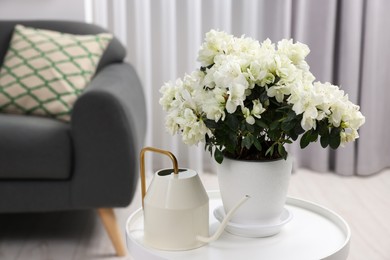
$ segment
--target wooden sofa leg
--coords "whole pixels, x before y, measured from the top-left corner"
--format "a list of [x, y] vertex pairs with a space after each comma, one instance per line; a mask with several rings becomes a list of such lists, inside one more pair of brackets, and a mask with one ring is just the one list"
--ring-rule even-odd
[[121, 234], [119, 230], [115, 215], [115, 214], [112, 208], [99, 208], [97, 211], [102, 221], [106, 231], [107, 232], [114, 247], [116, 251], [117, 256], [125, 256], [126, 252]]

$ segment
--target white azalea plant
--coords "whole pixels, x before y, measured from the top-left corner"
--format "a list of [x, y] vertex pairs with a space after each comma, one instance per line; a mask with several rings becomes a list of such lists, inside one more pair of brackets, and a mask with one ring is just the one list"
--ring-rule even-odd
[[294, 142], [301, 135], [300, 144], [302, 148], [319, 139], [323, 148], [329, 146], [334, 149], [359, 137], [358, 130], [365, 120], [357, 105], [353, 104], [345, 93], [336, 86], [329, 83], [314, 82], [315, 78], [309, 70], [309, 66], [305, 60], [310, 51], [307, 45], [289, 40], [278, 41], [277, 46], [268, 39], [261, 43], [250, 38], [238, 38], [221, 31], [212, 30], [206, 34], [205, 40], [200, 49], [198, 57], [201, 67], [183, 78], [163, 85], [160, 91], [162, 95], [160, 103], [167, 113], [166, 126], [171, 134], [181, 133], [184, 144], [193, 145], [203, 141], [217, 162], [221, 163], [224, 155], [235, 159], [260, 160], [287, 158], [285, 144]]

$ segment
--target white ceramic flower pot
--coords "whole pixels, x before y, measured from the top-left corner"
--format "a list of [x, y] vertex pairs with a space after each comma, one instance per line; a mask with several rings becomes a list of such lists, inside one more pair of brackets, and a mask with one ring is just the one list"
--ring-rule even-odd
[[243, 161], [230, 159], [225, 157], [222, 164], [218, 164], [217, 169], [219, 185], [223, 204], [226, 213], [245, 195], [249, 195], [250, 199], [245, 204], [240, 207], [232, 218], [230, 222], [246, 225], [275, 225], [280, 221], [280, 217], [283, 211], [286, 200], [287, 194], [292, 168], [292, 159], [289, 155], [286, 161], [283, 159], [271, 161]]

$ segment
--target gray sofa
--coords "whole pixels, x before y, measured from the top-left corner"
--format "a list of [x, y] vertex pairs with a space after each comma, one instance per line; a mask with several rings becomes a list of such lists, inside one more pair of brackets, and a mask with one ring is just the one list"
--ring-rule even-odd
[[[22, 115], [0, 114], [0, 213], [31, 212], [42, 212], [63, 210], [98, 209], [101, 217], [119, 255], [124, 254], [123, 242], [116, 242], [119, 235], [115, 222], [112, 221], [113, 207], [126, 207], [131, 201], [137, 184], [138, 168], [138, 153], [142, 145], [146, 129], [146, 111], [144, 97], [141, 85], [136, 73], [132, 66], [124, 62], [125, 49], [115, 37], [103, 55], [93, 80], [76, 102], [72, 114], [71, 123], [66, 123], [48, 118]], [[0, 21], [0, 65], [2, 64], [15, 24], [19, 23], [28, 26], [77, 34], [96, 34], [105, 31], [101, 28], [94, 25], [75, 22], [55, 21]]]

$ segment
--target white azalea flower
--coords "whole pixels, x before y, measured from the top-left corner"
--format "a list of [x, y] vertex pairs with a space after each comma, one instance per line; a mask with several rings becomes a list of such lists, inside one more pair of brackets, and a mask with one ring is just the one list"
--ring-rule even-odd
[[245, 86], [238, 83], [233, 83], [229, 88], [228, 92], [227, 90], [228, 98], [226, 104], [226, 108], [227, 112], [231, 114], [235, 112], [238, 106], [242, 106], [245, 99], [245, 91], [246, 87]]
[[228, 85], [234, 82], [240, 83], [244, 85], [248, 85], [248, 83], [246, 79], [241, 70], [241, 67], [237, 60], [233, 56], [229, 56], [233, 58], [231, 59], [225, 57], [222, 61], [221, 59], [212, 71], [211, 70], [216, 85], [219, 87], [223, 87], [228, 88]]
[[261, 43], [261, 48], [263, 52], [272, 54], [273, 53], [276, 51], [275, 46], [274, 42], [273, 44], [272, 41], [268, 38]]
[[344, 131], [340, 133], [341, 141], [341, 145], [344, 146], [345, 146], [346, 143], [355, 141], [358, 137], [359, 139], [359, 135], [357, 130], [353, 130], [349, 129], [348, 130], [344, 132]]
[[306, 108], [304, 112], [303, 113], [303, 117], [301, 121], [301, 125], [304, 130], [307, 131], [311, 129], [316, 129], [316, 119], [318, 115], [318, 112], [315, 106], [314, 106], [309, 103], [308, 103]]
[[237, 107], [243, 105], [243, 101], [247, 98], [245, 94], [247, 89], [249, 88], [249, 84], [244, 75], [241, 71], [240, 65], [233, 61], [227, 60], [217, 68], [213, 75], [215, 81], [216, 87], [221, 88], [227, 88], [227, 94], [228, 98], [226, 102], [226, 108], [228, 113], [233, 113], [236, 111]]
[[253, 60], [255, 61], [252, 61], [247, 69], [246, 73], [247, 77], [250, 81], [250, 82], [258, 85], [262, 87], [271, 84], [275, 82], [275, 76], [273, 73], [269, 72], [267, 68], [257, 60]]
[[251, 114], [257, 118], [261, 118], [261, 114], [266, 110], [261, 103], [259, 99], [253, 101], [253, 108], [251, 112]]
[[253, 125], [255, 123], [255, 119], [254, 118], [251, 114], [250, 110], [249, 109], [245, 107], [241, 107], [242, 112], [246, 121], [248, 124]]
[[225, 96], [227, 96], [226, 90], [218, 88], [208, 91], [203, 91], [203, 94], [199, 96], [200, 98], [199, 103], [201, 103], [202, 110], [205, 112], [207, 119], [214, 120], [216, 123], [220, 120], [224, 120], [225, 118]]
[[321, 96], [315, 94], [313, 85], [307, 82], [304, 84], [297, 84], [291, 87], [291, 94], [287, 100], [289, 104], [293, 104], [292, 109], [298, 116], [303, 113], [303, 117], [301, 123], [302, 128], [306, 131], [316, 127], [316, 122], [317, 118], [323, 116], [323, 114], [318, 112], [317, 106], [321, 105], [323, 100]]
[[169, 111], [172, 107], [172, 103], [175, 99], [176, 94], [178, 90], [180, 87], [177, 86], [181, 84], [181, 80], [179, 78], [176, 82], [176, 86], [174, 83], [170, 82], [165, 83], [162, 87], [161, 86], [160, 92], [162, 95], [162, 96], [159, 101], [160, 105], [162, 105], [164, 111]]
[[177, 109], [175, 110], [170, 111], [166, 117], [165, 126], [168, 131], [171, 135], [173, 135], [179, 132], [180, 126], [177, 122], [177, 119], [179, 114], [179, 110]]
[[201, 141], [204, 141], [205, 136], [209, 131], [202, 120], [200, 120], [196, 114], [192, 109], [186, 108], [183, 111], [182, 115], [177, 118], [177, 122], [180, 126], [181, 124], [182, 132], [182, 138], [184, 143], [190, 145], [197, 144]]
[[283, 86], [275, 85], [277, 86], [273, 86], [267, 89], [267, 95], [270, 97], [275, 97], [278, 102], [280, 103], [284, 101], [284, 99], [285, 95], [289, 95], [291, 93], [290, 86], [288, 85], [281, 85]]
[[254, 39], [249, 37], [245, 37], [245, 35], [243, 35], [239, 38], [235, 38], [235, 43], [234, 48], [235, 52], [240, 53], [252, 53], [254, 54], [259, 50], [260, 46], [259, 42], [258, 41]]
[[353, 106], [353, 107], [349, 112], [348, 114], [349, 116], [348, 120], [345, 120], [348, 122], [348, 126], [352, 129], [356, 130], [360, 128], [365, 122], [365, 118], [362, 114], [358, 109], [358, 106]]
[[230, 53], [231, 49], [231, 45], [233, 40], [233, 36], [221, 31], [212, 30], [206, 34], [205, 42], [202, 45], [199, 51], [198, 56], [198, 61], [200, 61], [202, 66], [206, 67], [214, 63], [214, 57], [219, 54], [225, 54]]
[[298, 42], [294, 44], [292, 40], [282, 39], [284, 40], [279, 41], [277, 47], [277, 52], [285, 55], [291, 60], [293, 64], [298, 65], [302, 62], [303, 62], [307, 55], [309, 54], [310, 50], [306, 44], [301, 44], [303, 43]]
[[259, 100], [255, 100], [253, 101], [252, 102], [253, 106], [252, 110], [246, 107], [241, 106], [242, 113], [245, 119], [248, 124], [253, 125], [255, 122], [255, 117], [257, 118], [261, 118], [261, 115], [265, 110]]
[[294, 82], [294, 81], [301, 72], [292, 64], [290, 58], [289, 60], [287, 56], [281, 55], [283, 56], [275, 56], [275, 74], [279, 77], [280, 77], [281, 84], [289, 83]]

